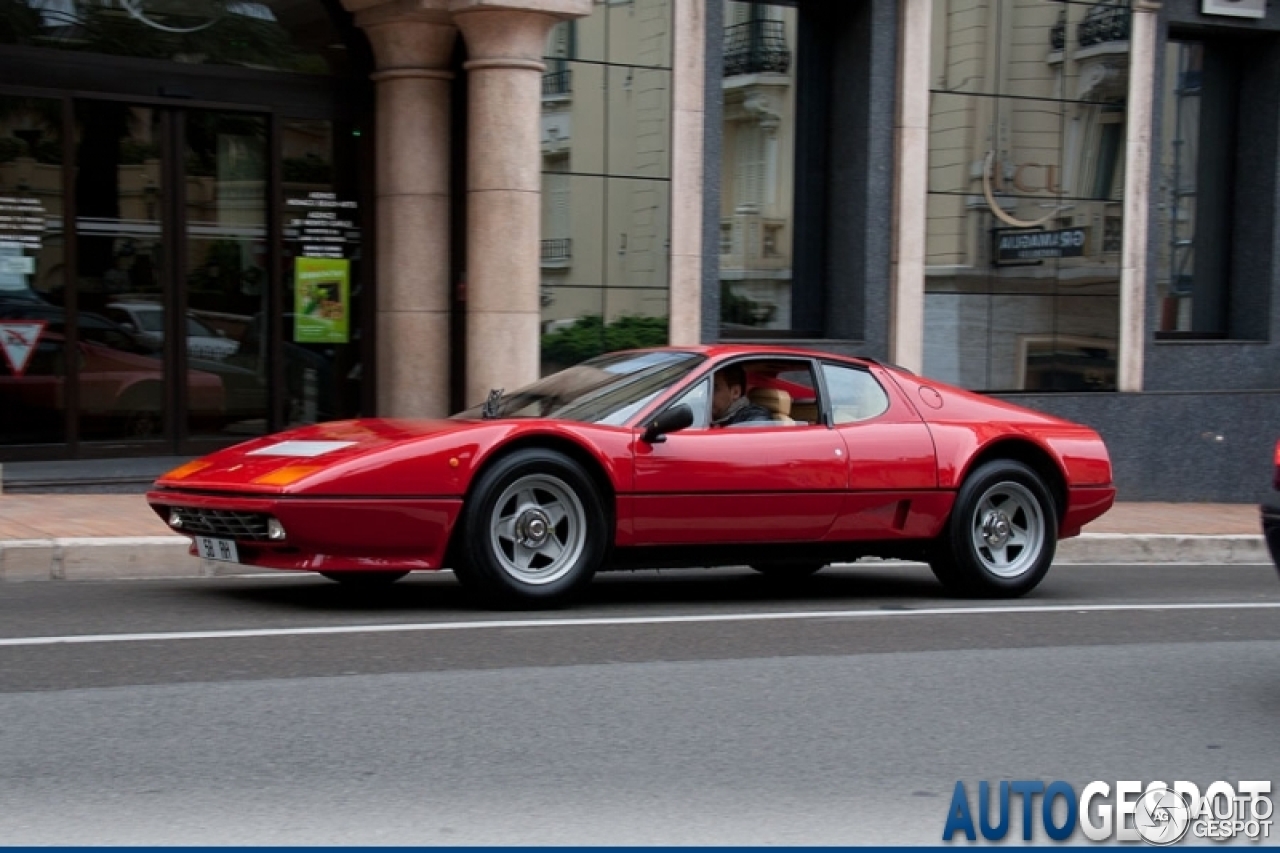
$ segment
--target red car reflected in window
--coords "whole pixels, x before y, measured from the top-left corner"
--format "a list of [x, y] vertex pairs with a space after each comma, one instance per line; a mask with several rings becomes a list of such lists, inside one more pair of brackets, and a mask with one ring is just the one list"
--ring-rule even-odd
[[[77, 341], [74, 367], [79, 380], [79, 404], [84, 437], [159, 437], [163, 406], [163, 363], [158, 357], [117, 349], [102, 343], [85, 340]], [[22, 375], [16, 375], [8, 364], [0, 364], [0, 434], [13, 437], [38, 436], [42, 430], [60, 428], [67, 404], [68, 367], [64, 335], [47, 331], [42, 333]], [[224, 416], [225, 396], [222, 378], [214, 374], [193, 369], [189, 371], [189, 401], [193, 414], [214, 419]]]

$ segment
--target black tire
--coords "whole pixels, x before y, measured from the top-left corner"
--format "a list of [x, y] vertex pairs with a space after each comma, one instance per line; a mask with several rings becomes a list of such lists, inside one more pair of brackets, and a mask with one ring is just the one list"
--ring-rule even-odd
[[825, 567], [826, 563], [808, 562], [786, 562], [784, 563], [764, 563], [750, 564], [750, 568], [772, 579], [787, 580], [796, 580], [812, 576]]
[[150, 439], [160, 437], [162, 432], [161, 419], [157, 413], [146, 411], [132, 411], [124, 415], [121, 438], [130, 439]]
[[319, 572], [324, 577], [347, 586], [359, 588], [371, 588], [387, 586], [399, 580], [410, 573], [406, 571], [384, 570], [367, 571], [362, 570]]
[[525, 448], [498, 460], [478, 477], [462, 511], [462, 558], [454, 570], [459, 580], [493, 606], [524, 608], [554, 607], [562, 605], [594, 576], [604, 557], [609, 542], [608, 517], [598, 490], [589, 474], [572, 458], [551, 449]]
[[1026, 465], [1012, 460], [992, 460], [976, 468], [961, 486], [944, 532], [934, 546], [929, 563], [936, 577], [952, 592], [969, 597], [1011, 598], [1025, 595], [1039, 584], [1050, 567], [1056, 550], [1058, 523], [1056, 507], [1049, 492], [1036, 473]]
[[116, 405], [120, 420], [118, 437], [129, 439], [147, 439], [160, 437], [163, 431], [163, 419], [161, 405], [161, 394], [159, 386], [154, 384], [142, 384], [130, 388], [122, 396]]

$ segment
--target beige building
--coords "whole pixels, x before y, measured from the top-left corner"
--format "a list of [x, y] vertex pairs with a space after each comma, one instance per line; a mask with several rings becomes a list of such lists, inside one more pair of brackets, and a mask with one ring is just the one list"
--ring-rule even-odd
[[[1095, 424], [1109, 437], [1125, 496], [1239, 497], [1268, 441], [1236, 426], [1280, 417], [1280, 238], [1279, 19], [1258, 0], [1068, 1], [992, 0], [342, 0], [342, 10], [317, 0], [23, 0], [0, 10], [0, 324], [19, 337], [39, 325], [39, 344], [20, 368], [9, 350], [0, 373], [0, 458], [189, 454], [294, 423], [357, 415], [440, 416], [604, 349], [668, 342], [771, 340], [889, 359], [924, 374]], [[163, 324], [148, 347], [114, 317], [140, 299]], [[1168, 473], [1195, 464], [1195, 489]]]

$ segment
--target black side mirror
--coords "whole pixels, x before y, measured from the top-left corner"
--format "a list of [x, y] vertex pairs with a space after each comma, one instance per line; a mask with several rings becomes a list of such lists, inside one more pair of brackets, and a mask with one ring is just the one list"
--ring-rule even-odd
[[665, 434], [683, 429], [693, 424], [694, 420], [693, 412], [689, 405], [681, 404], [664, 411], [647, 424], [641, 440], [650, 444], [662, 443], [666, 440]]

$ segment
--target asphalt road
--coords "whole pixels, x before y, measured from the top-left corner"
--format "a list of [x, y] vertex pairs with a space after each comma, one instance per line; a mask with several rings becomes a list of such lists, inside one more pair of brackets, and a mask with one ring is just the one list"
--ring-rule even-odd
[[1063, 779], [1079, 790], [1092, 780], [1273, 780], [1280, 763], [1280, 581], [1271, 567], [1055, 567], [1035, 595], [1011, 603], [946, 599], [923, 567], [864, 566], [833, 570], [788, 587], [741, 570], [603, 575], [576, 607], [548, 613], [495, 613], [474, 607], [449, 576], [413, 577], [385, 590], [359, 594], [317, 578], [285, 576], [149, 582], [0, 584], [0, 838], [6, 844], [764, 844], [939, 843], [955, 781]]

